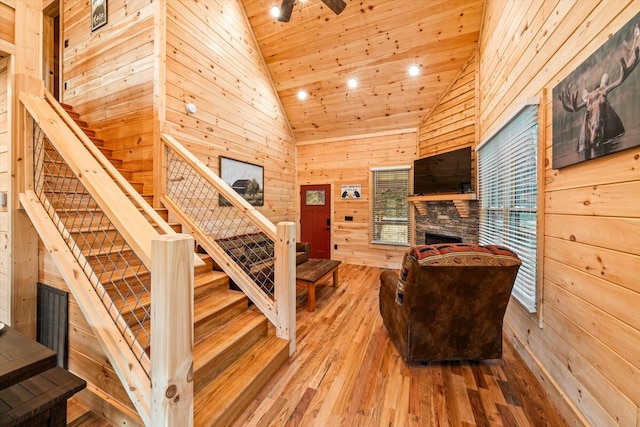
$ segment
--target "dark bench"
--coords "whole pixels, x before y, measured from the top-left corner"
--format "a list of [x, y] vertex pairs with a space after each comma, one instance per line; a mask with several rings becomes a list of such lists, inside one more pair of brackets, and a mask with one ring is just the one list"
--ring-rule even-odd
[[55, 367], [0, 391], [0, 425], [5, 427], [42, 425], [47, 426], [66, 426], [67, 406], [67, 399], [86, 387], [86, 382], [62, 368]]

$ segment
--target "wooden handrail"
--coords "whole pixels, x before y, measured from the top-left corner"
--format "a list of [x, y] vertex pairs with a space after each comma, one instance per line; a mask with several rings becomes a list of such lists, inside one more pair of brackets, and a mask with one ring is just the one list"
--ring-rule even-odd
[[158, 233], [137, 208], [120, 189], [99, 163], [85, 148], [76, 136], [52, 109], [44, 99], [25, 93], [20, 93], [20, 100], [72, 171], [91, 194], [102, 210], [148, 269], [151, 269], [151, 241], [159, 235]]
[[51, 106], [78, 138], [111, 177], [131, 198], [158, 226], [162, 230], [163, 234], [176, 234], [169, 224], [157, 213], [119, 172], [97, 147], [57, 101], [50, 92], [45, 89], [45, 97]]
[[[146, 215], [159, 227], [163, 234], [173, 235], [177, 234], [172, 228], [145, 199], [141, 196], [104, 155], [48, 90], [44, 89], [44, 93], [45, 97], [54, 110], [61, 118], [98, 162], [117, 184]], [[198, 256], [194, 254], [194, 266], [201, 266], [205, 264]]]
[[194, 221], [170, 198], [164, 194], [161, 197], [162, 203], [188, 227], [199, 243], [222, 268], [276, 328], [276, 335], [281, 338], [289, 339], [291, 355], [296, 349], [295, 309], [295, 224], [291, 222], [278, 223], [277, 227], [251, 205], [172, 136], [167, 134], [161, 134], [161, 140], [170, 149], [176, 153], [210, 185], [249, 221], [274, 242], [274, 299], [267, 298], [265, 294], [229, 255], [207, 235], [202, 232]]
[[97, 293], [93, 291], [93, 286], [87, 278], [61, 235], [56, 228], [34, 192], [30, 190], [20, 194], [20, 201], [26, 212], [40, 236], [47, 251], [67, 284], [105, 353], [146, 426], [150, 424], [150, 407], [151, 385], [146, 373], [116, 327], [107, 312]]
[[252, 223], [273, 241], [276, 241], [276, 226], [250, 204], [240, 196], [227, 184], [218, 176], [214, 173], [201, 161], [174, 138], [173, 136], [163, 133], [161, 136], [162, 140], [173, 150], [179, 154], [189, 165], [200, 172], [203, 178], [207, 180], [231, 205], [240, 210]]

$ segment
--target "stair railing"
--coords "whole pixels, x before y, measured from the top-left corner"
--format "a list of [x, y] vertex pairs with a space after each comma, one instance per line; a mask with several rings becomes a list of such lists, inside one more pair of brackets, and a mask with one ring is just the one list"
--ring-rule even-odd
[[161, 184], [161, 202], [187, 226], [198, 244], [205, 249], [215, 262], [265, 315], [275, 325], [277, 336], [289, 340], [291, 355], [295, 350], [295, 225], [291, 222], [273, 224], [171, 135], [162, 134], [163, 177]]
[[[156, 424], [159, 420], [184, 419], [184, 413], [193, 421], [188, 409], [194, 391], [190, 374], [192, 368], [188, 354], [192, 357], [193, 337], [192, 289], [193, 281], [193, 251], [179, 250], [180, 258], [176, 259], [175, 251], [166, 246], [178, 237], [172, 230], [164, 243], [156, 230], [108, 174], [51, 106], [43, 99], [24, 93], [19, 97], [25, 109], [28, 157], [25, 164], [31, 175], [24, 193], [20, 194], [21, 203], [78, 303], [144, 423], [150, 426], [152, 411]], [[151, 269], [164, 272], [153, 279], [154, 295], [157, 300], [159, 288], [164, 293], [161, 300], [191, 301], [178, 313], [171, 311], [174, 318], [184, 321], [165, 329], [171, 340], [162, 339], [160, 345], [168, 348], [151, 347], [151, 324], [167, 326], [167, 313], [151, 313]], [[154, 248], [161, 244], [160, 253], [170, 253], [176, 269], [152, 262], [152, 243]], [[167, 379], [176, 382], [183, 400], [179, 407], [171, 404], [169, 389], [157, 390], [153, 387], [167, 387]], [[177, 363], [170, 355], [178, 343], [186, 355]], [[150, 353], [158, 355], [159, 363], [154, 363], [152, 376]], [[152, 390], [156, 397], [165, 395], [168, 399], [152, 398]], [[166, 278], [167, 273], [172, 279], [169, 284]]]

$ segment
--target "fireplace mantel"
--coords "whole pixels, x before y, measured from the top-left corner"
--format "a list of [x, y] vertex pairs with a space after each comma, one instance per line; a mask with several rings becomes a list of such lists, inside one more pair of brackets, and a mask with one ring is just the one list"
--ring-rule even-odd
[[456, 193], [451, 194], [418, 195], [408, 197], [407, 200], [413, 203], [416, 208], [421, 215], [427, 215], [427, 206], [426, 202], [433, 201], [453, 201], [453, 202], [461, 217], [469, 217], [469, 200], [477, 200], [476, 193], [466, 193], [462, 194]]

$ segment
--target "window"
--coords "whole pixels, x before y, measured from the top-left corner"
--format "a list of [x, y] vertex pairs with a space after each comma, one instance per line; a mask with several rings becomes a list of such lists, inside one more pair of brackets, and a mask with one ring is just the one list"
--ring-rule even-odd
[[306, 190], [306, 206], [325, 206], [325, 194], [324, 190]]
[[372, 234], [371, 241], [375, 244], [409, 245], [409, 206], [407, 199], [409, 192], [409, 166], [388, 168], [372, 168]]
[[537, 165], [538, 127], [537, 120], [538, 108], [538, 99], [531, 99], [495, 134], [478, 147], [478, 183], [480, 198], [480, 215], [479, 238], [480, 244], [500, 244], [514, 250], [522, 260], [522, 265], [517, 276], [513, 291], [514, 297], [533, 314], [537, 309], [536, 257], [537, 213]]

